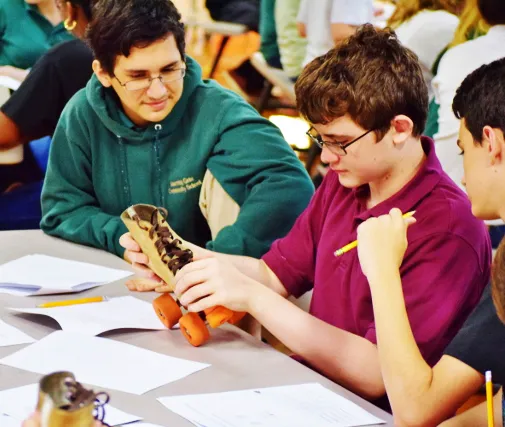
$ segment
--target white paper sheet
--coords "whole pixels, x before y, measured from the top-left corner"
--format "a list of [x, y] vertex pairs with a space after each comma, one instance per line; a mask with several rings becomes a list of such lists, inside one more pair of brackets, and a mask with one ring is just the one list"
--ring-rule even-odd
[[16, 419], [4, 414], [0, 414], [0, 426], [3, 427], [20, 427], [21, 425], [20, 420]]
[[92, 264], [57, 258], [45, 255], [35, 254], [25, 256], [0, 266], [0, 292], [16, 295], [28, 296], [79, 292], [85, 290], [128, 277], [134, 273], [126, 270], [113, 269]]
[[32, 343], [37, 341], [31, 337], [20, 330], [0, 320], [0, 347], [7, 346]]
[[[0, 413], [6, 414], [14, 419], [19, 420], [17, 425], [19, 426], [21, 421], [27, 418], [32, 414], [36, 407], [38, 398], [38, 384], [31, 384], [26, 386], [0, 391]], [[104, 407], [105, 413], [105, 417], [104, 421], [109, 425], [114, 426], [133, 422], [143, 419], [122, 411], [108, 404]]]
[[21, 82], [11, 77], [5, 76], [0, 76], [0, 86], [2, 87], [6, 87], [13, 90], [17, 90], [21, 84]]
[[106, 331], [124, 328], [144, 329], [153, 330], [161, 330], [166, 329], [157, 316], [151, 304], [131, 296], [116, 297], [103, 302], [48, 308], [9, 309], [16, 312], [45, 315], [54, 318], [60, 325], [63, 330], [91, 335], [98, 335]]
[[203, 369], [210, 365], [167, 356], [138, 347], [110, 339], [96, 337], [64, 331], [57, 331], [50, 334], [39, 341], [23, 349], [0, 360], [1, 364], [43, 374], [59, 371], [68, 371], [73, 373], [80, 382], [139, 395], [168, 383], [178, 380]]
[[136, 422], [138, 423], [133, 423], [128, 425], [123, 427], [162, 427], [162, 426], [150, 423], [142, 422]]
[[362, 426], [385, 423], [384, 421], [372, 415], [352, 402], [316, 383], [220, 393], [159, 398], [158, 400], [169, 409], [197, 425], [208, 427], [304, 427], [310, 426], [325, 427], [343, 427]]

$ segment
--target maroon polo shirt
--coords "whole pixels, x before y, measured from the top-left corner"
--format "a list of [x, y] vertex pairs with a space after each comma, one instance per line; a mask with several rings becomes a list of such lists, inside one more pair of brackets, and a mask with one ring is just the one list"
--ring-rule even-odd
[[340, 185], [337, 174], [330, 170], [305, 211], [301, 215], [288, 235], [274, 242], [270, 250], [263, 259], [281, 281], [289, 293], [297, 297], [313, 289], [310, 313], [323, 321], [376, 343], [376, 334], [371, 294], [367, 280], [361, 270], [357, 250], [353, 250], [339, 257], [333, 255], [334, 251], [355, 240], [357, 228], [366, 219], [386, 214], [395, 206], [404, 212], [415, 210], [417, 222], [408, 229], [408, 248], [400, 271], [408, 315], [416, 341], [426, 361], [433, 366], [479, 300], [482, 292], [490, 277], [491, 247], [487, 230], [483, 222], [473, 216], [468, 198], [443, 171], [437, 158], [432, 140], [422, 137], [422, 144], [427, 158], [415, 177], [393, 196], [371, 209], [367, 209], [368, 186], [350, 190]]

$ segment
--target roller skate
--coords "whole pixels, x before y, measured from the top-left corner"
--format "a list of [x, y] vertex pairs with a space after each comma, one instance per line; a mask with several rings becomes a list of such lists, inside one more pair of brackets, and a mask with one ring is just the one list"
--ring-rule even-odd
[[[175, 287], [175, 273], [193, 260], [193, 252], [187, 248], [183, 240], [171, 229], [166, 220], [167, 210], [150, 205], [138, 204], [130, 207], [123, 212], [121, 217], [133, 238], [139, 245], [141, 249], [149, 258], [149, 267], [168, 285], [173, 293]], [[172, 297], [168, 292], [153, 300], [153, 305], [156, 313], [164, 325], [170, 329], [179, 323], [182, 334], [193, 346], [198, 347], [205, 343], [210, 337], [206, 322], [213, 328], [217, 328], [227, 322], [233, 324], [239, 321], [246, 313], [234, 312], [222, 306], [216, 306], [199, 313], [188, 312], [183, 314], [180, 302]]]
[[39, 394], [38, 398], [37, 409], [40, 413], [41, 423], [41, 427], [93, 427], [95, 420], [103, 422], [105, 415], [104, 405], [109, 402], [109, 395], [104, 392], [96, 393], [83, 387], [75, 378], [73, 374], [69, 372], [57, 372], [44, 376], [39, 383]]

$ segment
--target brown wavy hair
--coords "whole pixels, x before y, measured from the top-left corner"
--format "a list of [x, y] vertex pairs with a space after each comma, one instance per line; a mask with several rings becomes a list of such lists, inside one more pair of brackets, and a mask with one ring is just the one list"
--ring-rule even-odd
[[404, 114], [414, 122], [413, 136], [420, 136], [424, 130], [428, 107], [428, 97], [427, 90], [417, 56], [410, 50], [401, 44], [392, 30], [387, 28], [383, 30], [376, 29], [370, 23], [358, 28], [355, 34], [326, 54], [315, 59], [307, 65], [296, 82], [295, 87], [298, 108], [302, 116], [312, 124], [327, 123], [346, 114], [363, 129], [374, 130], [378, 140], [381, 140], [391, 127], [391, 120], [397, 115]]

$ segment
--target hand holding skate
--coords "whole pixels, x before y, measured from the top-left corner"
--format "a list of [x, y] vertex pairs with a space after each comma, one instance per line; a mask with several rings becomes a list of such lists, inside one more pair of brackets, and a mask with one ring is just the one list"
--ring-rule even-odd
[[[160, 278], [167, 284], [167, 291], [173, 292], [175, 288], [175, 274], [185, 266], [193, 261], [193, 253], [190, 249], [191, 245], [183, 241], [170, 227], [165, 219], [167, 212], [154, 206], [141, 204], [132, 206], [125, 210], [121, 216], [131, 235], [146, 258], [135, 255], [136, 260], [147, 261], [147, 266]], [[204, 322], [208, 322], [211, 327], [216, 328], [227, 322], [234, 323], [241, 319], [246, 313], [236, 313], [224, 307], [213, 307], [198, 313], [190, 312], [183, 315], [180, 302], [174, 299], [167, 293], [154, 300], [153, 304], [156, 312], [161, 321], [170, 329], [179, 322], [182, 333], [193, 346], [200, 346], [209, 339], [209, 332]], [[130, 246], [135, 249], [130, 242]]]

